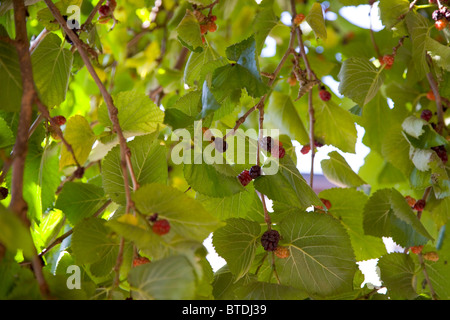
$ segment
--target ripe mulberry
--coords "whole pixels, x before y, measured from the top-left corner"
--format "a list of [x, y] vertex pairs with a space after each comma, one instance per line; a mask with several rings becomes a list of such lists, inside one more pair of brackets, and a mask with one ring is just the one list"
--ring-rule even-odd
[[277, 248], [279, 240], [280, 240], [280, 235], [278, 231], [274, 230], [269, 230], [265, 232], [264, 233], [261, 238], [261, 243], [265, 251], [273, 251]]

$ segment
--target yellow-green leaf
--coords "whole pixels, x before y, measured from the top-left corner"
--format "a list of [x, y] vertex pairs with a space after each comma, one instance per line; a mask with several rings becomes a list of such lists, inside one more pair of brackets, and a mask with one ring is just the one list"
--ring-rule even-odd
[[327, 32], [324, 19], [322, 7], [320, 3], [316, 2], [317, 3], [314, 3], [310, 11], [306, 17], [307, 22], [313, 30], [317, 38], [327, 39]]
[[[87, 159], [90, 153], [92, 146], [96, 139], [96, 137], [90, 126], [88, 122], [84, 117], [79, 115], [75, 115], [67, 120], [66, 129], [65, 127], [64, 136], [65, 138], [72, 148], [76, 158], [80, 165], [83, 165]], [[70, 151], [63, 145], [61, 152], [60, 165], [60, 169], [72, 165], [77, 165]]]

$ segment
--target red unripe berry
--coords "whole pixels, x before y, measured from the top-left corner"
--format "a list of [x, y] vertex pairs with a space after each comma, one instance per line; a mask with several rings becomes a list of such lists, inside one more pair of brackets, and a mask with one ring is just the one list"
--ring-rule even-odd
[[159, 235], [163, 235], [168, 233], [170, 230], [170, 225], [169, 221], [165, 219], [160, 219], [162, 220], [158, 220], [153, 224], [152, 228], [153, 232]]
[[53, 122], [54, 121], [56, 125], [60, 126], [65, 124], [66, 122], [66, 118], [64, 116], [58, 115], [59, 116], [52, 117]]
[[252, 180], [252, 177], [250, 175], [248, 170], [243, 170], [238, 176], [238, 178], [241, 183], [244, 187], [249, 184]]
[[427, 109], [424, 109], [421, 114], [421, 119], [425, 120], [425, 121], [429, 122], [433, 115], [431, 111]]
[[134, 267], [145, 264], [150, 263], [150, 260], [148, 258], [140, 256], [136, 257], [133, 261], [133, 267]]
[[208, 26], [205, 24], [201, 24], [200, 26], [200, 30], [202, 35], [207, 33], [208, 29]]
[[406, 198], [405, 199], [410, 207], [414, 207], [415, 203], [416, 203], [416, 199], [412, 198], [412, 197], [408, 195], [404, 197]]
[[329, 200], [321, 198], [322, 199], [320, 199], [327, 209], [330, 209], [331, 207], [331, 202]]
[[435, 28], [438, 30], [442, 30], [446, 27], [448, 23], [447, 20], [443, 19], [442, 19], [435, 21]]
[[104, 16], [110, 16], [112, 12], [111, 8], [107, 5], [102, 5], [99, 9], [98, 11], [100, 16], [106, 17]]
[[305, 15], [301, 13], [300, 13], [295, 16], [293, 21], [296, 26], [300, 25], [304, 20], [305, 19]]
[[215, 22], [217, 20], [217, 16], [213, 15], [210, 17], [210, 21]]
[[394, 63], [395, 57], [391, 55], [385, 55], [381, 58], [380, 59], [380, 63], [383, 65], [385, 65], [385, 69], [390, 69]]
[[415, 254], [417, 254], [421, 253], [422, 249], [423, 249], [423, 245], [418, 245], [420, 246], [414, 246], [410, 247], [411, 252]]
[[310, 145], [308, 144], [306, 145], [304, 145], [301, 150], [302, 155], [303, 154], [307, 154], [311, 149]]
[[207, 24], [208, 28], [208, 31], [211, 32], [215, 32], [217, 29], [217, 25], [213, 22], [211, 22]]
[[426, 95], [427, 99], [429, 99], [430, 101], [434, 101], [435, 99], [435, 98], [434, 94], [432, 90], [429, 90], [427, 93], [427, 97]]
[[323, 89], [319, 91], [319, 96], [321, 100], [325, 101], [329, 101], [331, 98], [331, 93], [326, 90], [327, 89]]
[[116, 0], [107, 0], [106, 3], [106, 5], [110, 7], [111, 11], [114, 11], [117, 5]]
[[413, 208], [418, 211], [423, 211], [423, 208], [424, 210], [426, 204], [425, 200], [421, 199], [419, 200], [415, 203], [415, 204]]
[[278, 151], [278, 158], [283, 158], [285, 155], [285, 151], [284, 147], [280, 145]]

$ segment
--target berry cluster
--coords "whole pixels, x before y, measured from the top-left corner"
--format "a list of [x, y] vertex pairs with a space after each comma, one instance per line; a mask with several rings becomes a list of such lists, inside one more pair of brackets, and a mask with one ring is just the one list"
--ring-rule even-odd
[[275, 251], [278, 246], [278, 243], [280, 239], [280, 235], [278, 231], [274, 230], [267, 230], [261, 237], [261, 243], [265, 251]]
[[410, 207], [415, 210], [418, 211], [423, 211], [425, 207], [426, 203], [426, 201], [422, 199], [417, 200], [408, 195], [404, 197]]
[[442, 6], [442, 7], [436, 10], [432, 13], [432, 18], [435, 22], [435, 28], [438, 30], [443, 30], [448, 24], [450, 20], [450, 10], [448, 7]]
[[[301, 152], [303, 154], [308, 154], [311, 149], [311, 148], [310, 144], [307, 144], [302, 147]], [[323, 146], [323, 144], [316, 140], [314, 142], [314, 146], [317, 148], [319, 148]]]
[[170, 230], [171, 227], [169, 221], [166, 219], [159, 219], [158, 214], [159, 213], [154, 213], [148, 220], [153, 223], [152, 227], [152, 231], [156, 234], [161, 235], [167, 234]]
[[217, 26], [215, 22], [217, 19], [218, 18], [214, 15], [213, 15], [209, 17], [208, 17], [203, 21], [200, 24], [200, 30], [202, 35], [206, 34], [208, 32], [214, 32], [217, 30]]
[[9, 194], [8, 189], [4, 187], [0, 187], [0, 200], [4, 200], [8, 195]]
[[283, 158], [285, 155], [285, 150], [281, 142], [276, 140], [269, 136], [265, 137], [263, 137], [260, 143], [262, 149], [271, 153], [272, 156], [279, 158]]
[[104, 24], [108, 22], [113, 16], [114, 11], [117, 5], [116, 0], [107, 0], [105, 5], [100, 6], [99, 11], [98, 9], [99, 15], [98, 22]]
[[245, 170], [243, 171], [237, 176], [240, 182], [244, 187], [250, 183], [253, 179], [255, 179], [261, 175], [261, 167], [257, 165], [255, 165], [251, 167], [250, 170]]
[[394, 64], [395, 58], [393, 55], [385, 55], [381, 57], [380, 56], [379, 61], [382, 66], [384, 65], [384, 69], [391, 69], [392, 65]]

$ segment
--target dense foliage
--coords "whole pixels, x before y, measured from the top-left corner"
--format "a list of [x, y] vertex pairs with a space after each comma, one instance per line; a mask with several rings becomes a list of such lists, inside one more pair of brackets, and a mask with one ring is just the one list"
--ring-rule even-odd
[[[303, 0], [133, 0], [129, 1], [65, 0], [0, 1], [0, 299], [324, 299], [450, 299], [450, 230], [445, 230], [450, 217], [449, 136], [447, 121], [450, 102], [450, 11], [447, 1], [368, 0], [311, 1]], [[297, 141], [314, 164], [314, 153], [325, 145], [337, 147], [319, 164], [325, 176], [338, 187], [315, 193], [313, 177], [307, 182], [297, 169]], [[339, 14], [344, 6], [378, 7], [383, 28], [378, 31], [353, 25]], [[358, 126], [364, 129], [363, 144], [371, 149], [359, 171], [355, 173], [342, 155], [355, 152]], [[366, 285], [357, 262], [376, 258], [382, 288]], [[227, 263], [214, 273], [202, 242], [211, 234], [215, 250]], [[390, 238], [404, 249], [389, 254], [382, 238]], [[324, 79], [338, 81], [338, 92], [333, 91]], [[267, 54], [268, 40], [273, 40], [275, 53]]]

